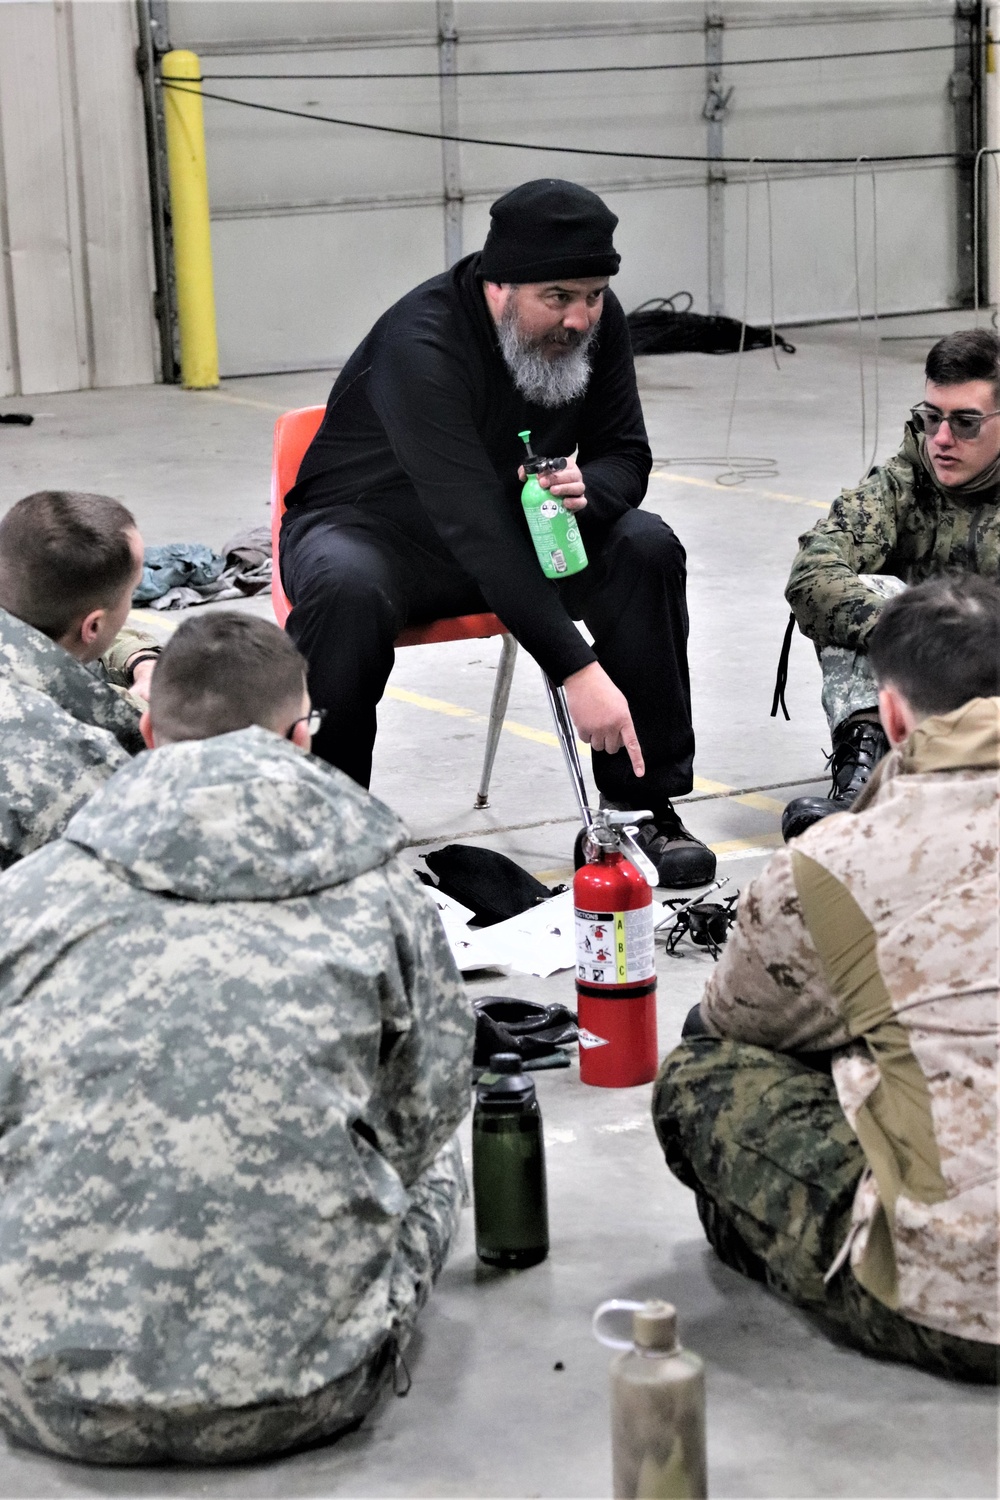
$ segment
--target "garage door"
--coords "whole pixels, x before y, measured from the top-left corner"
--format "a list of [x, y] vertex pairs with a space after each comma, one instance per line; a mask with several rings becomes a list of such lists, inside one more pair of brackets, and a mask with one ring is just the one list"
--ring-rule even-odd
[[[170, 43], [199, 53], [208, 96], [205, 106], [221, 363], [224, 375], [338, 365], [390, 301], [483, 242], [491, 200], [516, 182], [543, 175], [568, 176], [601, 192], [619, 216], [623, 267], [615, 287], [627, 306], [685, 289], [700, 309], [742, 314], [747, 283], [751, 320], [768, 317], [773, 283], [778, 320], [841, 319], [856, 313], [856, 257], [864, 309], [885, 312], [967, 305], [972, 288], [971, 173], [949, 156], [978, 144], [977, 7], [952, 0], [896, 0], [892, 3], [602, 3], [470, 0], [235, 4], [170, 0], [165, 12]], [[530, 143], [578, 148], [586, 155], [527, 149]], [[465, 143], [441, 142], [441, 134], [477, 138]], [[856, 158], [913, 157], [870, 165]]]

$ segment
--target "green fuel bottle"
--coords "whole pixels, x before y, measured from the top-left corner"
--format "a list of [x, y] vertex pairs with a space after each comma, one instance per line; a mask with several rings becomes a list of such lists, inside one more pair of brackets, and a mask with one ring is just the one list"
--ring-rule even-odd
[[513, 1052], [492, 1055], [489, 1070], [479, 1079], [472, 1126], [473, 1183], [477, 1256], [487, 1264], [502, 1269], [523, 1269], [546, 1259], [549, 1247], [547, 1200], [542, 1122], [533, 1080], [523, 1072], [521, 1058]]
[[527, 518], [532, 541], [545, 576], [554, 579], [575, 574], [587, 567], [588, 559], [575, 514], [566, 510], [562, 501], [540, 485], [537, 476], [557, 472], [566, 466], [566, 458], [547, 458], [534, 455], [530, 442], [530, 429], [518, 433], [527, 450], [524, 465], [527, 477], [521, 492], [521, 501]]

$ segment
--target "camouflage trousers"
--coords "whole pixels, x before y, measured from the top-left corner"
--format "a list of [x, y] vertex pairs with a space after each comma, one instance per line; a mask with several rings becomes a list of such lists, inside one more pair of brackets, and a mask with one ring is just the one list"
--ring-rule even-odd
[[[866, 653], [829, 645], [818, 650], [822, 676], [822, 704], [832, 732], [855, 712], [878, 709], [878, 689]], [[859, 580], [878, 596], [889, 599], [907, 587], [900, 579], [886, 575], [859, 575]]]
[[97, 1464], [226, 1463], [258, 1458], [339, 1436], [356, 1427], [375, 1404], [390, 1373], [398, 1394], [405, 1394], [410, 1382], [401, 1356], [411, 1336], [415, 1320], [447, 1258], [456, 1233], [467, 1188], [459, 1143], [453, 1138], [409, 1190], [411, 1206], [401, 1222], [389, 1294], [390, 1315], [383, 1340], [359, 1367], [305, 1396], [253, 1406], [225, 1409], [114, 1408], [48, 1401], [17, 1378], [5, 1361], [0, 1361], [0, 1406], [8, 1432], [25, 1444], [62, 1456]]
[[936, 1373], [983, 1383], [997, 1382], [997, 1347], [955, 1337], [910, 1322], [865, 1292], [846, 1265], [826, 1284], [823, 1279], [848, 1232], [855, 1189], [866, 1164], [862, 1150], [841, 1109], [831, 1076], [794, 1056], [706, 1035], [688, 1037], [662, 1064], [652, 1096], [654, 1122], [670, 1171], [695, 1191], [701, 1220], [711, 1245], [722, 1260], [740, 1272], [761, 1281], [782, 1298], [816, 1315], [834, 1336], [872, 1355], [917, 1365]]

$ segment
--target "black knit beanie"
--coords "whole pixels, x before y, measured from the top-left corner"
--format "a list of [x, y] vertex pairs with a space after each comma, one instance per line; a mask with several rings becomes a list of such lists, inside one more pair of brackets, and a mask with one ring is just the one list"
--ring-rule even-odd
[[574, 183], [556, 179], [539, 179], [520, 185], [497, 200], [491, 207], [491, 225], [481, 256], [480, 273], [485, 280], [497, 283], [525, 283], [614, 275], [619, 269], [620, 257], [614, 249], [612, 233], [619, 220], [595, 193]]

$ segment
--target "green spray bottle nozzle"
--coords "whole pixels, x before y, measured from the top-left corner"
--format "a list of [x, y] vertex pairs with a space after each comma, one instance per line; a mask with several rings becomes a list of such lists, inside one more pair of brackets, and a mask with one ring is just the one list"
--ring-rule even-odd
[[565, 457], [553, 458], [538, 456], [533, 452], [530, 441], [530, 430], [525, 430], [518, 433], [519, 438], [524, 442], [527, 451], [523, 466], [526, 474], [531, 475], [545, 474], [558, 472], [566, 467], [567, 461]]

